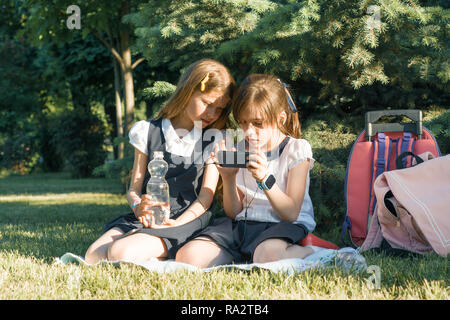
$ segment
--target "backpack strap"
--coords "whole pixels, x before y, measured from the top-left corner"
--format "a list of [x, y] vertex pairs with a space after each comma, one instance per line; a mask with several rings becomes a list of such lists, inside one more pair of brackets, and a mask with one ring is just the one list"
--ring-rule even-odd
[[[414, 145], [415, 139], [413, 136], [411, 132], [404, 132], [401, 141], [397, 150], [397, 158], [401, 156], [400, 155], [405, 153], [406, 152], [413, 152]], [[411, 158], [408, 165], [408, 160], [406, 157], [402, 159], [402, 168], [410, 167], [412, 164], [412, 160]], [[397, 168], [399, 168], [398, 165]]]
[[[350, 218], [346, 214], [345, 219], [342, 227], [341, 236], [341, 240], [344, 245], [344, 246], [357, 248], [359, 246], [353, 242], [351, 233], [352, 225]], [[349, 239], [350, 242], [347, 242], [346, 239]]]
[[387, 136], [383, 133], [379, 133], [378, 136], [378, 154], [376, 160], [376, 170], [377, 168], [375, 179], [374, 177], [373, 182], [375, 181], [376, 177], [377, 177], [382, 173], [386, 171], [387, 171], [390, 153], [391, 147], [391, 142], [389, 136]]
[[370, 219], [374, 211], [376, 204], [376, 199], [373, 188], [373, 185], [377, 177], [384, 172], [388, 171], [390, 154], [392, 146], [392, 143], [390, 137], [385, 135], [384, 133], [380, 132], [377, 138], [372, 142], [373, 146], [373, 167], [371, 183], [370, 190], [370, 198], [368, 211], [369, 221], [370, 225]]

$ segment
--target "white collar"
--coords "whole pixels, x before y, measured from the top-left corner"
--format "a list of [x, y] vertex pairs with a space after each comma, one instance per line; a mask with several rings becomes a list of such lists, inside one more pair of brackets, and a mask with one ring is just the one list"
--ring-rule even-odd
[[194, 126], [194, 128], [182, 138], [179, 137], [170, 120], [168, 119], [162, 119], [162, 130], [166, 141], [166, 145], [169, 152], [184, 156], [190, 156], [196, 143], [202, 136], [202, 128]]
[[169, 140], [179, 142], [183, 142], [191, 144], [194, 144], [201, 138], [202, 134], [202, 128], [200, 127], [194, 126], [194, 128], [181, 138], [179, 137], [170, 120], [171, 119], [163, 119], [162, 122], [162, 129], [166, 138]]

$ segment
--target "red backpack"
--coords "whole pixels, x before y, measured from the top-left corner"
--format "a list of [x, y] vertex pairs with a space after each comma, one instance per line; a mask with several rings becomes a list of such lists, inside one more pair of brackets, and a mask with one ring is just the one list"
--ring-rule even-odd
[[[422, 112], [418, 110], [384, 110], [367, 112], [365, 116], [365, 129], [359, 135], [353, 145], [347, 163], [345, 183], [346, 216], [342, 227], [341, 238], [344, 245], [357, 247], [361, 246], [367, 235], [377, 200], [374, 193], [373, 184], [376, 178], [383, 172], [412, 166], [412, 158], [419, 154], [429, 151], [436, 157], [441, 156], [439, 148], [434, 136], [429, 130], [422, 126]], [[414, 123], [374, 123], [384, 116], [406, 116]], [[350, 239], [350, 244], [346, 239]]]

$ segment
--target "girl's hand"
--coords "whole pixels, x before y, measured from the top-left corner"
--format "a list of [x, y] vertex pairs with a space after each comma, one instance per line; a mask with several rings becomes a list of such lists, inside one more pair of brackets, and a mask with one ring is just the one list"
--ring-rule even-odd
[[141, 196], [141, 201], [137, 207], [135, 213], [135, 214], [138, 219], [143, 216], [144, 216], [150, 212], [152, 211], [147, 210], [145, 209], [155, 205], [155, 202], [151, 200], [151, 198], [149, 195], [145, 194]]
[[176, 220], [172, 219], [166, 219], [165, 217], [162, 224], [157, 224], [155, 223], [155, 219], [151, 210], [149, 210], [147, 215], [139, 217], [139, 221], [143, 224], [145, 228], [157, 229], [161, 229], [165, 228], [178, 226], [179, 224]]
[[259, 148], [258, 148], [255, 153], [251, 153], [249, 156], [249, 161], [247, 164], [247, 168], [255, 179], [260, 182], [261, 181], [266, 177], [267, 173], [268, 164], [267, 159], [264, 153], [263, 154]]
[[[218, 162], [217, 156], [216, 156], [219, 151], [219, 147], [217, 143], [214, 146], [214, 152], [211, 153], [211, 155], [210, 159], [212, 159], [216, 165], [217, 168], [222, 178], [229, 178], [233, 177], [238, 173], [239, 169], [240, 168], [224, 167], [223, 167], [217, 164]], [[227, 151], [225, 144], [225, 140], [222, 140], [220, 144], [220, 151]], [[231, 148], [231, 151], [236, 151], [236, 148], [232, 147], [234, 148]]]
[[139, 221], [143, 224], [145, 228], [154, 228], [154, 229], [171, 227], [177, 225], [176, 221], [172, 219], [164, 219], [162, 224], [156, 225], [152, 210], [148, 210], [145, 208], [149, 208], [153, 206], [157, 206], [159, 204], [151, 199], [150, 195], [144, 194], [141, 198], [141, 203], [140, 203], [136, 212], [136, 215]]

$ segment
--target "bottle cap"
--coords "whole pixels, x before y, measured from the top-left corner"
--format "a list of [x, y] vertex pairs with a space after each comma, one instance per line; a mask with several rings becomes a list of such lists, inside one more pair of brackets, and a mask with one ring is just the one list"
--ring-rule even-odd
[[163, 158], [163, 152], [161, 151], [154, 151], [153, 155], [155, 159], [156, 158]]

